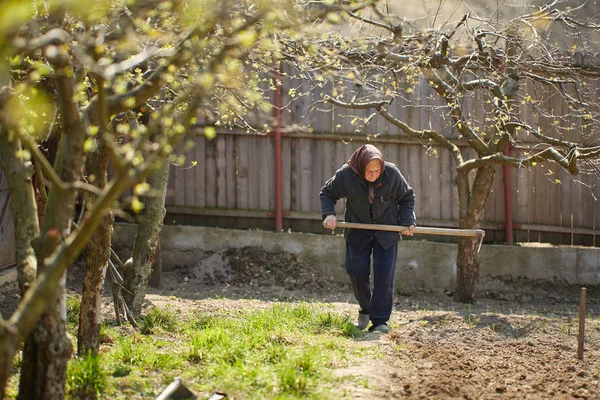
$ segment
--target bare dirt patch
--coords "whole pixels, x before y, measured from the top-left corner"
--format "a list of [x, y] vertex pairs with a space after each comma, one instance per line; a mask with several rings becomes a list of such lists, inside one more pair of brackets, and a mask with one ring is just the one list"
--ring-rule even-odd
[[[441, 292], [418, 293], [397, 297], [391, 321], [392, 332], [387, 335], [368, 333], [354, 341], [358, 349], [373, 345], [382, 357], [356, 358], [335, 373], [342, 376], [354, 376], [342, 390], [351, 398], [421, 399], [426, 398], [452, 399], [457, 398], [482, 399], [540, 399], [569, 398], [600, 399], [600, 301], [592, 287], [588, 296], [584, 361], [576, 360], [579, 300], [577, 288], [558, 286], [554, 287], [522, 282], [527, 288], [527, 296], [509, 296], [488, 292], [473, 305], [457, 303]], [[210, 313], [219, 313], [270, 307], [278, 301], [307, 301], [318, 302], [335, 311], [353, 317], [357, 310], [350, 288], [321, 278], [312, 267], [296, 256], [285, 253], [269, 253], [257, 247], [218, 252], [194, 265], [179, 267], [163, 273], [163, 284], [160, 289], [150, 288], [145, 307], [170, 307], [182, 314], [195, 310]], [[2, 286], [2, 315], [6, 318], [18, 300], [16, 284]], [[111, 299], [107, 296], [104, 302], [106, 319], [114, 319]]]

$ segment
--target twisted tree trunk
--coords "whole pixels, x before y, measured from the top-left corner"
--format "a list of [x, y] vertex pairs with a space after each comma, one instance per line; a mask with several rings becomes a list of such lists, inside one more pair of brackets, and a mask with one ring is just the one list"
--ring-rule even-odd
[[159, 236], [163, 226], [163, 222], [166, 211], [164, 206], [170, 165], [167, 161], [154, 172], [147, 181], [151, 188], [144, 200], [145, 211], [140, 217], [131, 257], [125, 264], [123, 274], [125, 291], [124, 298], [129, 308], [134, 315], [140, 315], [143, 303], [155, 258], [159, 240]]
[[[26, 340], [23, 352], [23, 361], [18, 399], [39, 400], [63, 399], [65, 395], [66, 370], [73, 348], [72, 340], [67, 336], [66, 325], [65, 273], [63, 273], [55, 292], [48, 294], [46, 311]], [[57, 100], [63, 128], [66, 134], [61, 136], [54, 166], [57, 175], [63, 183], [80, 182], [85, 162], [84, 142], [86, 138], [86, 130], [81, 117], [78, 106], [74, 101], [74, 82], [70, 57], [66, 49], [61, 49], [47, 58], [56, 70], [54, 82], [58, 93]], [[71, 224], [74, 213], [77, 194], [75, 190], [53, 186], [50, 190], [40, 236], [34, 245], [38, 261], [38, 275], [44, 271], [44, 262], [54, 253], [71, 231]]]
[[[80, 311], [77, 349], [78, 355], [84, 355], [89, 349], [96, 354], [99, 349], [99, 344], [101, 317], [101, 302], [110, 253], [113, 218], [112, 212], [108, 212], [102, 219], [100, 224], [86, 247], [86, 267], [83, 285]], [[107, 180], [108, 156], [102, 145], [97, 155], [88, 158], [87, 167], [88, 174], [96, 177], [94, 183], [98, 188], [102, 189], [106, 186]]]

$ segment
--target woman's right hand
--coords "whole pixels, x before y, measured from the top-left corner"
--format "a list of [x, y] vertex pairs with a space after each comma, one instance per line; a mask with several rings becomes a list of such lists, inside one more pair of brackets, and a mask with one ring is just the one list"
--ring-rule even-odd
[[337, 220], [335, 215], [328, 215], [323, 221], [323, 226], [328, 229], [334, 230], [336, 228]]

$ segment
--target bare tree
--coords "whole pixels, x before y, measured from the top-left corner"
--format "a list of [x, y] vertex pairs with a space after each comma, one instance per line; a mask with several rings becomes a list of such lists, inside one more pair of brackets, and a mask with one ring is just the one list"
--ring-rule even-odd
[[[596, 171], [593, 161], [600, 153], [597, 122], [599, 65], [591, 55], [599, 44], [593, 42], [600, 26], [581, 18], [581, 7], [571, 7], [565, 2], [556, 0], [508, 21], [481, 18], [474, 14], [465, 14], [460, 21], [442, 23], [443, 29], [426, 29], [419, 27], [418, 21], [407, 21], [376, 5], [358, 12], [348, 11], [346, 20], [355, 28], [349, 36], [326, 40], [329, 59], [334, 53], [338, 60], [333, 69], [321, 53], [315, 54], [299, 69], [328, 68], [333, 71], [335, 93], [325, 96], [324, 103], [368, 114], [366, 118], [355, 117], [359, 130], [381, 117], [398, 132], [417, 139], [427, 148], [443, 148], [451, 153], [456, 172], [460, 229], [479, 229], [497, 165], [506, 165], [516, 168], [528, 168], [544, 163], [553, 163], [571, 174]], [[478, 278], [479, 262], [476, 239], [464, 237], [458, 241], [456, 301], [473, 302]], [[407, 107], [427, 109], [428, 121], [424, 121], [417, 127], [395, 115], [396, 110]], [[426, 94], [419, 99], [415, 94], [422, 84], [427, 86]], [[559, 99], [560, 105], [554, 108], [550, 99]], [[434, 119], [438, 128], [431, 127]]]

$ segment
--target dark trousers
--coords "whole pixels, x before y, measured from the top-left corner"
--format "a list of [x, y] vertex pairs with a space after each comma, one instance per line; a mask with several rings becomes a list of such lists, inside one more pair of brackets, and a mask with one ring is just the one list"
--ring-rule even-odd
[[[387, 323], [391, 315], [394, 300], [393, 296], [398, 247], [397, 242], [386, 250], [375, 240], [373, 240], [361, 250], [346, 243], [346, 256], [345, 260], [346, 270], [349, 275], [354, 294], [359, 304], [361, 314], [368, 314], [374, 326]], [[371, 284], [370, 274], [371, 270], [371, 256], [373, 260], [373, 288]]]

